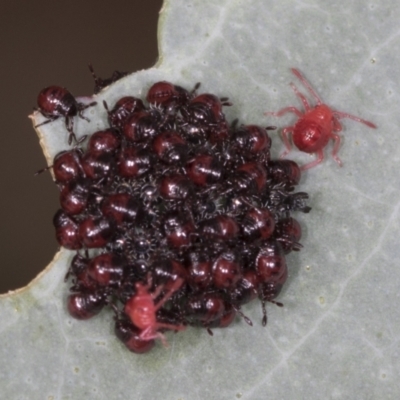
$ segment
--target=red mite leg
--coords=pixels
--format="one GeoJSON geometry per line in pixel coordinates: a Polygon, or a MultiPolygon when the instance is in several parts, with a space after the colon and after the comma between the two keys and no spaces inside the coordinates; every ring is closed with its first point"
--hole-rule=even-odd
{"type": "MultiPolygon", "coordinates": [[[[300,99],[302,102],[306,112],[310,111],[312,109],[304,95],[303,95],[293,83],[290,83],[291,88],[292,88],[295,93],[300,99]]],[[[303,115],[302,113],[301,116],[303,115]]]]}
{"type": "Polygon", "coordinates": [[[292,149],[292,146],[289,139],[289,134],[293,132],[294,126],[289,126],[291,127],[284,128],[282,132],[282,136],[286,149],[287,150],[283,152],[280,157],[281,158],[285,157],[292,149]]]}
{"type": "MultiPolygon", "coordinates": [[[[160,339],[164,347],[169,347],[168,343],[165,337],[165,335],[160,332],[154,332],[154,330],[149,325],[149,327],[142,331],[139,337],[141,340],[148,341],[154,339],[160,339]]],[[[181,331],[186,329],[186,326],[180,325],[175,325],[163,323],[157,323],[157,328],[163,328],[177,331],[181,331]]]]}
{"type": "Polygon", "coordinates": [[[377,127],[376,125],[371,122],[365,120],[353,115],[342,112],[335,111],[333,112],[334,116],[335,116],[340,119],[343,118],[348,118],[364,124],[368,126],[369,127],[376,129],[377,127]]]}
{"type": "Polygon", "coordinates": [[[153,327],[150,326],[144,330],[140,333],[139,338],[144,341],[149,341],[155,339],[160,339],[164,347],[168,347],[168,343],[166,340],[165,336],[160,332],[155,332],[153,331],[153,327]]]}
{"type": "Polygon", "coordinates": [[[337,155],[340,145],[340,143],[341,139],[339,135],[336,134],[332,134],[332,138],[334,141],[334,146],[332,154],[333,159],[340,165],[338,166],[342,166],[342,162],[338,156],[337,155]]]}
{"type": "MultiPolygon", "coordinates": [[[[178,278],[174,283],[170,289],[157,304],[155,308],[156,311],[161,308],[164,304],[172,295],[175,292],[180,288],[183,283],[183,279],[182,278],[178,278]]],[[[160,293],[159,289],[163,289],[159,287],[158,287],[154,293],[160,293]]],[[[158,297],[156,296],[158,295],[154,295],[154,298],[158,297]]]]}
{"type": "Polygon", "coordinates": [[[299,110],[295,107],[291,106],[293,107],[286,107],[277,112],[265,112],[264,115],[270,115],[279,117],[283,115],[288,112],[291,112],[297,115],[300,119],[303,115],[300,110],[299,110]]]}
{"type": "Polygon", "coordinates": [[[342,130],[343,129],[341,124],[337,118],[334,118],[333,121],[333,127],[332,132],[341,132],[342,130]]]}
{"type": "Polygon", "coordinates": [[[317,104],[321,104],[323,103],[321,99],[309,83],[300,72],[300,71],[294,68],[291,69],[291,70],[294,75],[299,79],[311,94],[313,95],[317,102],[317,104]]]}
{"type": "MultiPolygon", "coordinates": [[[[322,162],[324,158],[323,149],[321,149],[316,152],[317,156],[317,159],[307,164],[300,167],[300,170],[303,171],[314,167],[322,162]]],[[[342,163],[341,161],[336,155],[336,158],[334,157],[336,161],[341,167],[342,163]]]]}
{"type": "MultiPolygon", "coordinates": [[[[160,339],[165,347],[169,347],[165,337],[162,333],[157,331],[158,329],[163,328],[172,330],[179,331],[186,329],[186,327],[182,325],[177,325],[162,323],[157,322],[155,326],[154,325],[150,325],[141,332],[139,336],[140,340],[148,341],[154,339],[160,339]]],[[[174,283],[170,289],[163,297],[154,307],[154,313],[163,306],[168,299],[180,288],[183,283],[183,279],[178,278],[174,283]]],[[[153,299],[156,299],[163,289],[160,285],[151,295],[153,299]]],[[[150,289],[151,285],[151,279],[149,279],[148,284],[143,288],[146,290],[150,289]]]]}

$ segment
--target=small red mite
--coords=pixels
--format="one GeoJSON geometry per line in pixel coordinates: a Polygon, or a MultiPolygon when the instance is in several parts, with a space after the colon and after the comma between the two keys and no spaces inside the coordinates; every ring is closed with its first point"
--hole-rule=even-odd
{"type": "Polygon", "coordinates": [[[159,285],[154,292],[150,292],[152,284],[150,274],[145,285],[139,282],[136,283],[136,293],[125,305],[124,311],[129,317],[134,325],[141,330],[139,338],[144,341],[149,341],[153,339],[160,339],[166,348],[168,345],[165,336],[158,330],[163,329],[168,329],[178,331],[186,329],[186,327],[182,325],[175,325],[158,322],[157,319],[156,313],[182,285],[184,281],[182,278],[178,278],[164,296],[156,304],[155,301],[164,289],[164,285],[159,285]]]}
{"type": "Polygon", "coordinates": [[[315,107],[311,107],[308,101],[293,83],[289,83],[293,90],[303,103],[306,112],[303,113],[297,108],[293,106],[286,107],[277,112],[266,112],[265,115],[281,116],[288,112],[292,112],[299,118],[296,123],[283,129],[282,134],[286,150],[281,156],[281,158],[285,156],[291,151],[292,147],[289,138],[289,134],[292,134],[293,143],[301,151],[308,153],[317,153],[317,159],[301,167],[303,171],[311,168],[321,163],[324,157],[323,150],[331,138],[334,142],[334,146],[332,154],[333,159],[342,167],[342,162],[337,155],[340,144],[340,136],[335,133],[342,131],[342,127],[339,120],[344,118],[348,118],[364,124],[372,128],[378,128],[375,124],[350,114],[333,110],[328,105],[324,104],[310,84],[297,69],[293,68],[290,70],[303,84],[308,91],[315,99],[317,104],[315,107]]]}

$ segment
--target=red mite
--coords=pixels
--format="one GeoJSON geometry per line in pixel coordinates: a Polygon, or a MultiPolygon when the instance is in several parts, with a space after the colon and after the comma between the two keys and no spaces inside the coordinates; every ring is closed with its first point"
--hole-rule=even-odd
{"type": "Polygon", "coordinates": [[[149,274],[146,286],[139,282],[136,283],[136,293],[125,305],[124,311],[129,317],[134,325],[141,330],[139,338],[144,341],[149,341],[153,339],[159,338],[166,347],[168,345],[164,335],[158,330],[162,329],[179,330],[184,330],[186,327],[182,325],[175,325],[163,323],[157,321],[156,313],[182,285],[184,281],[182,278],[178,278],[164,296],[156,304],[155,301],[164,289],[164,285],[159,285],[153,293],[149,292],[152,285],[151,282],[151,277],[149,274]]]}
{"type": "Polygon", "coordinates": [[[289,139],[289,134],[292,134],[292,138],[295,145],[299,150],[308,153],[317,153],[317,159],[301,167],[301,170],[307,170],[321,163],[324,157],[323,150],[331,138],[334,142],[334,146],[332,154],[333,159],[342,167],[342,162],[337,155],[340,144],[340,136],[335,133],[342,131],[342,127],[339,120],[344,118],[348,118],[364,124],[372,128],[378,128],[375,124],[350,114],[333,110],[328,105],[324,104],[310,84],[297,69],[292,68],[291,71],[303,84],[308,91],[315,99],[317,104],[315,107],[311,107],[308,101],[293,83],[289,84],[303,103],[305,110],[304,114],[297,108],[293,106],[286,107],[277,112],[266,112],[265,115],[271,115],[279,117],[288,112],[292,112],[299,118],[296,123],[283,129],[282,134],[286,150],[281,156],[281,158],[288,154],[292,148],[289,139]]]}

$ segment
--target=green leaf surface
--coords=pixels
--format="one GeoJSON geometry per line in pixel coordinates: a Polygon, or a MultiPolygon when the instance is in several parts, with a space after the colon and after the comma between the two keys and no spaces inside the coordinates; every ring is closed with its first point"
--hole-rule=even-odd
{"type": "MultiPolygon", "coordinates": [[[[65,302],[69,290],[63,278],[74,253],[62,249],[44,272],[25,288],[0,297],[0,397],[6,399],[296,399],[400,399],[400,371],[399,250],[400,166],[399,104],[400,36],[399,32],[400,2],[393,0],[366,2],[361,0],[328,2],[321,0],[296,1],[232,0],[167,0],[160,15],[159,32],[160,60],[155,67],[128,76],[95,96],[98,105],[85,111],[91,122],[75,118],[78,137],[106,127],[106,113],[101,101],[111,104],[124,95],[143,97],[152,83],[164,79],[189,88],[201,81],[201,91],[229,97],[234,105],[226,109],[228,119],[238,118],[245,124],[288,126],[296,121],[292,115],[280,118],[266,117],[262,113],[290,106],[302,107],[289,85],[291,81],[298,83],[290,71],[291,67],[299,68],[328,105],[337,110],[354,114],[376,123],[378,129],[374,130],[349,119],[343,121],[342,144],[339,154],[345,166],[340,169],[330,156],[332,146],[328,145],[326,162],[304,174],[299,189],[310,194],[311,214],[296,216],[303,226],[302,251],[288,256],[289,278],[279,299],[286,307],[268,306],[269,321],[266,328],[261,327],[261,307],[257,300],[242,309],[253,322],[253,328],[240,319],[227,329],[215,329],[213,338],[203,329],[190,328],[179,334],[168,334],[170,347],[166,349],[159,343],[148,355],[131,354],[114,336],[112,312],[106,311],[89,321],[76,321],[67,314],[65,302]]],[[[56,153],[68,147],[64,123],[61,119],[40,128],[41,142],[49,163],[56,153]]],[[[277,133],[272,132],[274,159],[284,148],[277,133]]],[[[296,151],[290,157],[301,163],[309,162],[312,156],[296,151]]],[[[33,118],[36,124],[44,119],[36,114],[33,118]]]]}

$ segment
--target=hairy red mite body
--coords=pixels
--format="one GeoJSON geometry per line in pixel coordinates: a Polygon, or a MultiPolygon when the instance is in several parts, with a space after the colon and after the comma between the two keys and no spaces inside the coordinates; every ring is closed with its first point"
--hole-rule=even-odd
{"type": "Polygon", "coordinates": [[[163,323],[157,321],[156,313],[168,300],[182,285],[184,281],[182,278],[178,278],[164,296],[156,304],[155,301],[164,289],[164,285],[159,285],[153,293],[149,292],[151,285],[151,279],[149,275],[148,279],[148,283],[144,285],[138,281],[136,284],[136,294],[129,299],[125,305],[124,311],[129,317],[134,325],[141,330],[139,338],[144,341],[148,341],[159,338],[166,347],[168,345],[164,335],[158,330],[162,329],[179,330],[184,330],[186,327],[182,325],[175,325],[163,323]]]}
{"type": "Polygon", "coordinates": [[[329,133],[332,129],[332,122],[334,121],[334,117],[329,107],[323,104],[321,104],[314,109],[306,113],[294,126],[292,139],[294,143],[299,150],[309,153],[314,153],[326,146],[331,138],[329,133]]]}
{"type": "Polygon", "coordinates": [[[301,151],[308,153],[317,153],[317,159],[301,167],[301,170],[307,170],[321,163],[324,157],[323,150],[331,139],[334,141],[334,146],[332,156],[337,163],[342,167],[342,162],[337,155],[339,148],[341,139],[336,133],[341,131],[342,127],[339,120],[344,118],[348,118],[364,124],[372,128],[377,128],[375,124],[350,114],[333,110],[327,105],[323,103],[321,99],[301,73],[296,69],[292,68],[291,71],[303,84],[308,91],[315,99],[317,104],[315,107],[311,107],[308,101],[293,83],[289,84],[302,102],[305,109],[304,114],[294,106],[286,107],[277,112],[266,112],[265,115],[281,116],[288,112],[296,114],[299,119],[294,125],[284,128],[282,134],[286,150],[281,156],[281,158],[288,154],[292,148],[291,144],[289,140],[289,135],[292,134],[292,140],[296,147],[301,151]]]}

